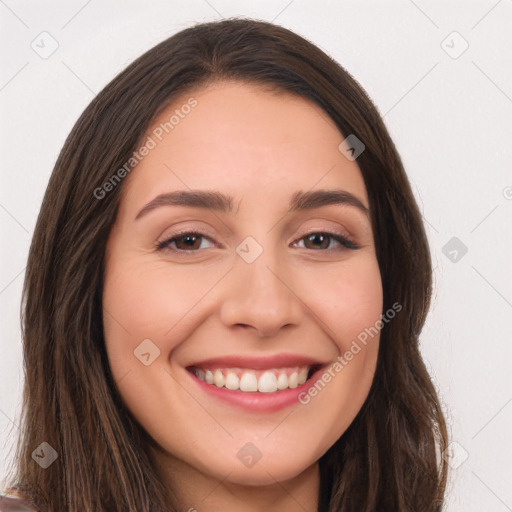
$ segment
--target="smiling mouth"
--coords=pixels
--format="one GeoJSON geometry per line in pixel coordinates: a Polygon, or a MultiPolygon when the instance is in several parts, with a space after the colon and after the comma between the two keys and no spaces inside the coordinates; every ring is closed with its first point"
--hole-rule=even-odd
{"type": "Polygon", "coordinates": [[[313,365],[309,365],[261,370],[248,369],[236,367],[230,368],[224,368],[190,367],[186,369],[191,372],[199,379],[209,385],[234,391],[239,391],[243,393],[277,393],[289,389],[293,389],[303,384],[310,379],[315,372],[323,366],[320,363],[313,365]]]}

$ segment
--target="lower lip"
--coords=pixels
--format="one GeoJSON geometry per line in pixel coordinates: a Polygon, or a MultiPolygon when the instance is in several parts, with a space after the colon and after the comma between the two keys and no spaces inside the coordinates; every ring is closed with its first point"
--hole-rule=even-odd
{"type": "Polygon", "coordinates": [[[322,367],[315,372],[305,383],[293,389],[284,390],[271,393],[253,392],[244,392],[237,390],[230,390],[224,387],[218,387],[212,384],[209,384],[198,378],[192,371],[186,371],[198,386],[202,390],[210,396],[230,405],[241,408],[249,412],[266,413],[274,412],[299,403],[299,395],[304,396],[312,386],[313,387],[324,371],[326,367],[322,367]]]}

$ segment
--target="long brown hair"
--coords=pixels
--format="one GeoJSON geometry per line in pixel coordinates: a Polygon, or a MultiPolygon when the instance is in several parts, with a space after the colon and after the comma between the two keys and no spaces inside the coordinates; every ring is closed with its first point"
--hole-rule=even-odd
{"type": "Polygon", "coordinates": [[[119,206],[122,182],[101,199],[97,191],[128,161],[157,115],[175,97],[218,80],[234,80],[271,85],[314,101],[332,118],[343,135],[355,134],[366,146],[357,160],[368,192],[372,225],[384,294],[383,312],[398,302],[403,310],[382,329],[377,368],[368,398],[350,427],[320,459],[321,483],[319,511],[324,512],[440,512],[448,473],[443,455],[447,444],[447,431],[439,400],[419,351],[419,337],[430,306],[432,272],[429,248],[421,216],[400,158],[381,117],[364,90],[345,69],[309,41],[280,26],[249,19],[231,18],[223,21],[199,24],[177,33],[139,57],[104,88],[82,114],[65,142],[48,185],[30,248],[22,302],[23,345],[25,378],[20,436],[17,447],[15,470],[8,484],[45,511],[172,511],[172,491],[164,488],[147,455],[148,436],[122,404],[109,369],[102,332],[102,298],[105,246],[119,206]],[[59,458],[45,470],[33,461],[32,452],[44,441],[55,449],[59,458]]]}

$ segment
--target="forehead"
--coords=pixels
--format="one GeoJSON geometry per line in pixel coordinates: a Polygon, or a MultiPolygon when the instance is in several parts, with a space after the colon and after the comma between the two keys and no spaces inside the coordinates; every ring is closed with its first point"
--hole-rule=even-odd
{"type": "Polygon", "coordinates": [[[125,203],[149,198],[153,195],[175,189],[211,189],[229,191],[235,196],[264,198],[266,193],[290,195],[289,190],[309,190],[313,188],[341,188],[358,195],[367,205],[367,196],[361,173],[355,161],[349,161],[337,148],[344,138],[333,121],[318,105],[303,97],[283,91],[271,90],[269,86],[235,81],[218,83],[183,94],[167,106],[159,115],[145,134],[144,140],[152,140],[152,148],[128,176],[124,191],[125,203]]]}

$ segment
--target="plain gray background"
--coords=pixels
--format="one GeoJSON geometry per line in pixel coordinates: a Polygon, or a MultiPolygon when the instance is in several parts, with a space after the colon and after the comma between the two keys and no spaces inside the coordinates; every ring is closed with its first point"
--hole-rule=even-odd
{"type": "Polygon", "coordinates": [[[401,155],[424,217],[435,266],[435,289],[433,305],[422,337],[422,351],[440,395],[447,417],[455,459],[449,485],[447,510],[451,512],[512,511],[512,441],[510,435],[512,424],[512,328],[510,322],[512,310],[512,174],[511,170],[512,98],[512,0],[430,2],[425,0],[375,1],[313,1],[295,0],[248,2],[237,0],[152,1],[148,2],[83,0],[47,2],[0,0],[2,63],[0,73],[1,142],[0,234],[2,242],[0,276],[1,353],[0,366],[0,477],[4,474],[18,428],[23,373],[19,321],[20,298],[28,248],[47,182],[63,142],[83,109],[111,79],[144,51],[191,24],[238,15],[276,22],[311,40],[344,66],[368,92],[381,113],[401,155]]]}

